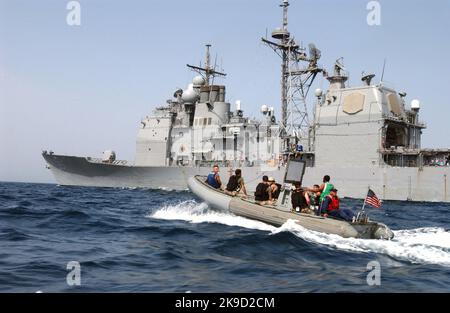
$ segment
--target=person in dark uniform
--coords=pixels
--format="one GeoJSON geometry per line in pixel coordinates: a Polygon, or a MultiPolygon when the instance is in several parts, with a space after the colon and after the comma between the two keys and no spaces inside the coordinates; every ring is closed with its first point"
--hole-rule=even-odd
{"type": "Polygon", "coordinates": [[[263,205],[268,204],[272,202],[270,185],[268,181],[269,180],[268,176],[264,175],[262,178],[262,182],[259,183],[256,188],[255,195],[255,203],[263,205]]]}
{"type": "Polygon", "coordinates": [[[225,193],[235,196],[239,194],[240,193],[242,193],[244,197],[247,197],[247,192],[242,174],[242,173],[241,169],[236,169],[235,171],[235,175],[230,176],[230,178],[225,189],[225,193]]]}
{"type": "Polygon", "coordinates": [[[301,212],[305,212],[309,209],[310,201],[308,193],[303,189],[300,182],[297,182],[294,184],[295,188],[292,193],[291,197],[292,211],[301,212]]]}

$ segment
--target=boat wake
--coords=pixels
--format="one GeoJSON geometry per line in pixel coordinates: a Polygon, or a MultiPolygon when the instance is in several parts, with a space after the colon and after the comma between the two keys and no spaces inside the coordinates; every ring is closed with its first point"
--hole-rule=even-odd
{"type": "Polygon", "coordinates": [[[289,220],[283,225],[271,233],[278,233],[284,231],[288,231],[306,241],[316,244],[321,244],[336,249],[353,252],[374,253],[387,255],[396,259],[413,263],[424,263],[437,264],[450,267],[450,232],[446,231],[442,228],[431,227],[406,230],[400,230],[394,231],[395,236],[393,240],[384,240],[345,238],[337,235],[320,233],[308,230],[297,224],[293,220],[289,220]]]}
{"type": "Polygon", "coordinates": [[[214,211],[209,208],[205,202],[200,204],[192,200],[182,202],[176,205],[169,205],[155,211],[149,215],[149,217],[168,220],[181,220],[188,221],[192,223],[218,223],[230,226],[234,226],[271,232],[272,231],[276,230],[276,228],[265,223],[248,219],[243,217],[236,216],[226,212],[214,211]]]}
{"type": "Polygon", "coordinates": [[[182,202],[176,205],[168,205],[153,212],[147,217],[169,220],[184,220],[193,223],[216,223],[253,229],[269,232],[269,236],[282,232],[290,232],[301,239],[315,244],[319,244],[334,249],[345,251],[363,253],[374,253],[386,255],[398,260],[421,264],[425,263],[432,264],[437,264],[450,267],[450,232],[438,227],[429,227],[394,231],[395,236],[393,240],[378,240],[346,238],[336,235],[317,232],[306,229],[290,220],[278,228],[264,223],[233,215],[227,212],[213,211],[204,203],[199,203],[192,200],[182,202]]]}

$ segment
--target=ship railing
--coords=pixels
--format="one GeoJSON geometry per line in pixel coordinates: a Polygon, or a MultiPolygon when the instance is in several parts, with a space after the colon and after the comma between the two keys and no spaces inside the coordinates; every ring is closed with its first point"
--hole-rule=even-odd
{"type": "Polygon", "coordinates": [[[381,162],[385,164],[390,166],[401,167],[445,167],[450,166],[450,150],[444,149],[440,150],[416,149],[408,149],[403,147],[401,148],[390,148],[380,149],[379,151],[381,154],[381,162]]]}
{"type": "Polygon", "coordinates": [[[104,161],[100,158],[96,158],[88,157],[85,159],[89,162],[93,163],[97,163],[113,165],[120,165],[125,166],[123,165],[128,165],[128,161],[124,160],[116,160],[112,162],[104,161]]]}

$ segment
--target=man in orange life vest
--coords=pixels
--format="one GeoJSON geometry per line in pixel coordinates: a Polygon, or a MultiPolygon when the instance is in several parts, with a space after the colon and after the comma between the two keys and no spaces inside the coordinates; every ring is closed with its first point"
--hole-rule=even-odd
{"type": "Polygon", "coordinates": [[[352,221],[353,217],[355,216],[352,210],[339,207],[340,201],[337,195],[337,189],[333,188],[328,196],[324,198],[324,199],[320,208],[320,213],[322,213],[324,217],[328,217],[328,215],[336,218],[341,219],[348,221],[352,221]]]}

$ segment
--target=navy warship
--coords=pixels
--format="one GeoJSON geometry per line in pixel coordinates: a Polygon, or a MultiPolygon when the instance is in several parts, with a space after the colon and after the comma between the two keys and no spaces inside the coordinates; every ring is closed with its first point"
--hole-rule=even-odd
{"type": "Polygon", "coordinates": [[[62,155],[46,150],[42,154],[57,182],[62,185],[138,188],[186,189],[189,177],[208,174],[214,164],[219,164],[224,181],[237,168],[241,168],[249,189],[254,188],[263,175],[269,175],[281,181],[288,158],[293,155],[306,162],[308,169],[304,178],[305,186],[320,183],[326,174],[331,176],[333,184],[339,188],[341,196],[364,199],[369,186],[383,200],[395,200],[450,202],[448,191],[448,179],[450,172],[450,149],[422,149],[421,136],[426,125],[419,120],[420,103],[417,99],[406,105],[406,93],[397,91],[380,82],[374,83],[374,74],[363,75],[360,86],[349,86],[348,77],[342,59],[337,59],[330,73],[318,64],[322,52],[312,43],[307,48],[298,44],[288,29],[288,1],[284,0],[280,5],[283,11],[282,26],[260,40],[281,58],[281,78],[280,121],[276,119],[275,108],[261,105],[261,119],[253,119],[246,116],[239,100],[233,106],[226,100],[226,87],[215,82],[226,75],[211,64],[210,45],[206,45],[205,63],[199,66],[187,65],[189,69],[198,72],[186,89],[175,90],[173,97],[148,116],[141,120],[136,143],[135,161],[117,160],[115,151],[106,150],[101,158],[62,155]],[[327,90],[316,89],[309,95],[317,75],[323,75],[329,83],[327,90]]]}

